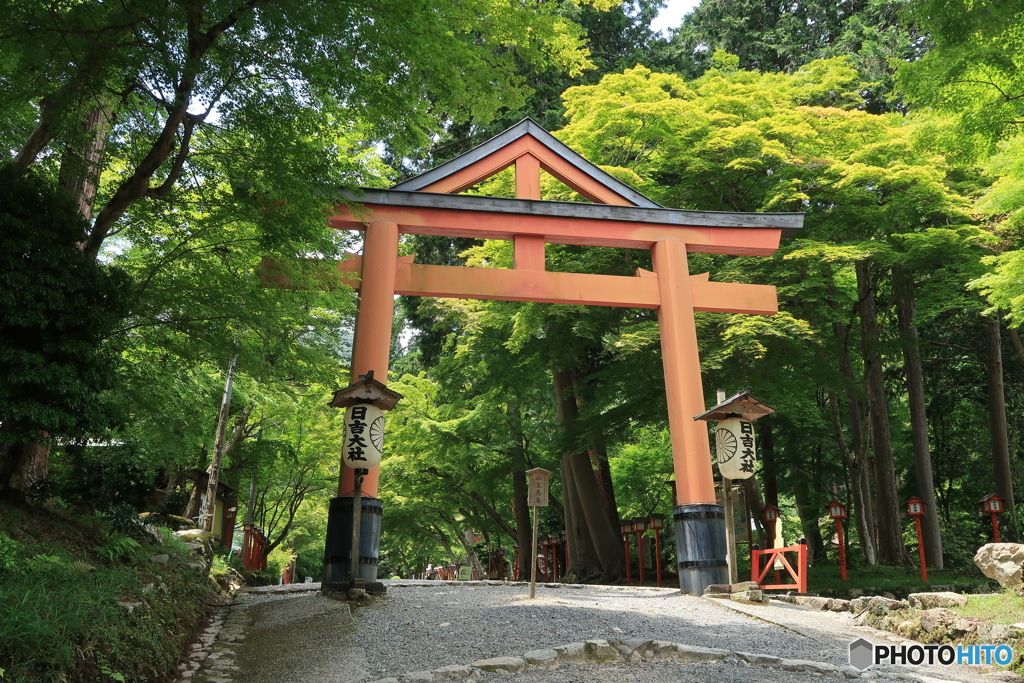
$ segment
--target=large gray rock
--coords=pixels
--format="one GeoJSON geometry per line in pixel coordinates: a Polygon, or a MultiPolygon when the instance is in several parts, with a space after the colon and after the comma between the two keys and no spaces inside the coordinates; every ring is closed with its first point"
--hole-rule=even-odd
{"type": "Polygon", "coordinates": [[[926,610],[936,608],[950,608],[961,607],[967,604],[968,599],[966,596],[953,592],[926,592],[922,593],[913,593],[907,596],[910,606],[919,609],[926,610]]]}
{"type": "Polygon", "coordinates": [[[1024,584],[1024,544],[1008,543],[991,543],[980,547],[974,558],[974,564],[988,577],[997,581],[1003,587],[1016,587],[1024,584]]]}

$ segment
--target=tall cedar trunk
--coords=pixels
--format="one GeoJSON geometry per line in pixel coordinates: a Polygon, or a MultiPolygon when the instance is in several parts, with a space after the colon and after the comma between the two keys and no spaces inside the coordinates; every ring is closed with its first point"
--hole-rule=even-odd
{"type": "Polygon", "coordinates": [[[600,575],[601,571],[600,563],[589,532],[586,527],[585,520],[572,471],[573,465],[568,455],[563,455],[561,459],[561,471],[564,502],[564,514],[569,552],[569,563],[568,572],[575,575],[580,582],[600,575]]]}
{"type": "Polygon", "coordinates": [[[1015,537],[1017,529],[1013,491],[1012,472],[1009,451],[1003,371],[1000,324],[998,318],[992,317],[987,320],[985,326],[985,363],[987,379],[990,433],[992,448],[995,490],[996,494],[1003,498],[1006,511],[1005,518],[1011,528],[1011,537],[1015,537]]]}
{"type": "MultiPolygon", "coordinates": [[[[619,520],[616,501],[608,458],[606,445],[603,439],[603,433],[589,437],[590,446],[588,450],[591,460],[591,465],[598,483],[601,499],[614,529],[619,527],[619,520]]],[[[584,403],[581,395],[587,383],[587,378],[579,372],[573,372],[572,377],[574,395],[578,413],[583,410],[584,403]]]]}
{"type": "Polygon", "coordinates": [[[852,516],[855,522],[865,560],[870,564],[875,564],[873,537],[873,529],[869,522],[870,517],[863,512],[870,509],[870,488],[866,486],[867,480],[865,474],[867,469],[850,450],[843,435],[838,400],[833,392],[828,392],[828,400],[833,430],[840,452],[841,458],[848,471],[853,505],[852,516]]]}
{"type": "Polygon", "coordinates": [[[66,151],[61,163],[58,182],[68,196],[75,202],[81,216],[87,221],[91,219],[98,187],[101,165],[111,130],[114,115],[111,109],[102,105],[93,107],[83,115],[78,144],[66,151]]]}
{"type": "Polygon", "coordinates": [[[878,561],[884,564],[908,566],[912,563],[903,541],[900,511],[890,435],[888,407],[879,348],[879,333],[875,297],[876,289],[871,263],[865,260],[857,262],[856,267],[863,346],[864,372],[871,428],[876,490],[876,515],[878,535],[878,561]]]}
{"type": "MultiPolygon", "coordinates": [[[[532,528],[528,503],[528,485],[526,473],[527,465],[525,455],[520,408],[518,404],[508,404],[507,411],[510,427],[512,471],[513,497],[513,506],[516,524],[516,541],[520,550],[519,561],[521,577],[527,576],[530,569],[529,554],[524,550],[532,544],[532,528]]],[[[565,508],[568,509],[568,500],[566,502],[565,508]]]]}
{"type": "Polygon", "coordinates": [[[924,390],[923,370],[921,362],[918,330],[914,323],[916,302],[913,282],[908,272],[902,268],[894,271],[894,283],[896,290],[896,304],[898,323],[902,339],[905,370],[907,384],[918,498],[924,503],[925,513],[921,521],[927,564],[938,569],[944,569],[942,545],[931,458],[924,390]]]}
{"type": "Polygon", "coordinates": [[[809,556],[808,561],[812,566],[818,558],[824,557],[824,545],[818,524],[819,514],[818,508],[811,503],[810,499],[807,473],[794,469],[790,471],[794,495],[803,534],[807,542],[809,556]]]}
{"type": "MultiPolygon", "coordinates": [[[[580,520],[573,519],[580,533],[588,533],[600,564],[602,582],[615,582],[624,572],[625,554],[617,531],[612,525],[603,504],[588,452],[580,450],[569,442],[566,447],[579,504],[585,524],[580,524],[580,520]]],[[[558,413],[559,430],[569,433],[577,414],[577,404],[570,395],[571,381],[569,373],[562,371],[553,371],[553,375],[558,413]]]]}
{"type": "MultiPolygon", "coordinates": [[[[865,561],[871,566],[877,563],[875,528],[869,471],[867,448],[858,383],[853,368],[850,350],[850,327],[836,320],[833,324],[833,334],[839,345],[840,369],[843,378],[852,447],[846,463],[849,470],[854,505],[853,516],[860,540],[865,561]]],[[[841,452],[847,449],[838,412],[833,417],[833,427],[841,452]]],[[[830,287],[829,307],[838,312],[838,304],[830,287]]]]}

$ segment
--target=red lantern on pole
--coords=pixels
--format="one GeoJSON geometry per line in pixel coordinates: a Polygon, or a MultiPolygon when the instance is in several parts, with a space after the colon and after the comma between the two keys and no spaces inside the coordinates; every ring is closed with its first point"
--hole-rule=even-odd
{"type": "Polygon", "coordinates": [[[559,569],[558,548],[558,544],[560,540],[560,536],[556,532],[549,535],[549,540],[551,549],[553,580],[557,582],[559,579],[559,569]]]}
{"type": "Polygon", "coordinates": [[[630,535],[632,532],[632,521],[620,521],[620,532],[622,535],[625,551],[626,579],[626,585],[631,585],[631,570],[630,547],[630,535]]]}
{"type": "Polygon", "coordinates": [[[921,519],[925,513],[924,503],[916,497],[911,497],[907,502],[907,507],[908,515],[914,518],[918,542],[919,557],[922,579],[924,583],[928,582],[925,552],[922,532],[921,519]]]}
{"type": "Polygon", "coordinates": [[[774,540],[776,536],[776,525],[778,521],[780,511],[777,507],[770,505],[766,505],[762,510],[762,519],[769,529],[769,540],[768,547],[774,547],[774,540]]]}
{"type": "Polygon", "coordinates": [[[643,546],[643,537],[647,527],[647,518],[638,517],[632,519],[632,527],[637,536],[637,548],[639,571],[639,585],[643,586],[644,582],[644,570],[645,554],[643,546]]]}
{"type": "Polygon", "coordinates": [[[998,515],[1005,511],[1005,507],[1002,498],[996,494],[990,494],[979,501],[982,514],[989,513],[993,532],[993,542],[997,543],[1001,542],[998,520],[998,515]]]}
{"type": "Polygon", "coordinates": [[[662,587],[662,571],[660,543],[661,533],[665,526],[665,514],[652,514],[649,519],[650,528],[655,531],[656,555],[656,566],[657,586],[662,587]]]}
{"type": "Polygon", "coordinates": [[[848,516],[844,505],[836,501],[833,501],[828,504],[829,516],[836,521],[837,529],[841,575],[843,581],[847,580],[847,573],[845,547],[843,529],[843,522],[848,516]]]}

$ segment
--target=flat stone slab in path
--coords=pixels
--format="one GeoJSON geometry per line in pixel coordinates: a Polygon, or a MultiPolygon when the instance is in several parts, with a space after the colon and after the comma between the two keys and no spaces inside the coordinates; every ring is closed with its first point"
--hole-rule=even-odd
{"type": "MultiPolygon", "coordinates": [[[[485,582],[395,581],[387,581],[388,595],[359,608],[353,625],[347,605],[319,595],[315,583],[246,591],[224,621],[223,633],[200,670],[183,676],[202,683],[325,682],[351,683],[465,680],[469,681],[516,680],[551,682],[661,683],[711,680],[740,683],[756,680],[798,681],[816,678],[843,680],[862,676],[848,665],[849,643],[862,637],[880,645],[911,642],[853,623],[852,616],[781,603],[758,605],[702,599],[671,589],[550,585],[538,587],[536,599],[529,599],[529,586],[485,582]]],[[[976,668],[935,666],[873,666],[864,677],[885,680],[950,681],[994,681],[976,668]]]]}

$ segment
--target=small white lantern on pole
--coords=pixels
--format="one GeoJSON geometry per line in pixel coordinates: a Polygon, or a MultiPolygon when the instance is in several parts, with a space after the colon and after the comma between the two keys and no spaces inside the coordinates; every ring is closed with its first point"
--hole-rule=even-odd
{"type": "Polygon", "coordinates": [[[531,555],[531,583],[530,598],[535,599],[537,564],[538,527],[538,516],[537,507],[548,506],[549,482],[550,471],[542,468],[534,468],[527,471],[528,479],[528,505],[533,508],[533,527],[531,555]]]}
{"type": "Polygon", "coordinates": [[[715,433],[716,453],[720,473],[727,479],[745,479],[751,477],[754,472],[756,459],[753,422],[737,417],[731,417],[719,422],[715,433]]]}
{"type": "Polygon", "coordinates": [[[345,414],[345,427],[342,459],[345,465],[351,468],[370,469],[379,466],[382,456],[384,429],[384,417],[381,409],[370,403],[347,406],[345,414]]]}

